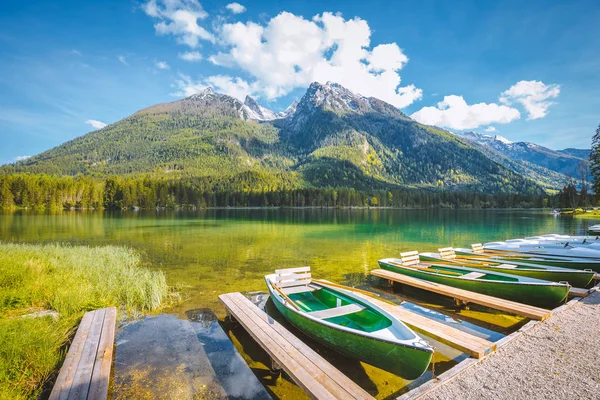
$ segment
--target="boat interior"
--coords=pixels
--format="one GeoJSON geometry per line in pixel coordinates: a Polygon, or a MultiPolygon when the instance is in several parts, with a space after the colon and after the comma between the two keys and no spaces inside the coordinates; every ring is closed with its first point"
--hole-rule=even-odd
{"type": "Polygon", "coordinates": [[[392,325],[392,321],[380,313],[371,309],[357,301],[346,296],[339,292],[312,282],[310,275],[310,266],[290,269],[277,270],[271,283],[275,290],[298,310],[314,318],[321,319],[334,324],[366,332],[372,332],[387,328],[392,325]]]}
{"type": "Polygon", "coordinates": [[[385,259],[384,262],[391,265],[405,268],[409,268],[440,275],[451,276],[464,279],[490,280],[497,281],[504,281],[509,282],[513,281],[517,282],[520,278],[484,272],[473,271],[460,267],[455,267],[447,265],[427,264],[421,263],[418,251],[413,251],[409,252],[401,253],[401,259],[385,259]]]}

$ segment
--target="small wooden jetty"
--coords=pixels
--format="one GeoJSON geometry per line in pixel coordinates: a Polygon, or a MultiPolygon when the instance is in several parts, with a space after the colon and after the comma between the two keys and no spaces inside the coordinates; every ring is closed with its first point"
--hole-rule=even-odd
{"type": "Polygon", "coordinates": [[[85,314],[80,324],[66,357],[49,398],[50,400],[95,399],[103,400],[107,398],[110,378],[116,319],[116,309],[112,307],[92,311],[85,314]]]}
{"type": "Polygon", "coordinates": [[[373,399],[372,396],[343,374],[303,342],[282,326],[240,293],[223,294],[219,296],[220,301],[224,304],[231,316],[241,324],[261,347],[269,354],[276,368],[282,369],[311,397],[317,399],[373,399]]]}
{"type": "Polygon", "coordinates": [[[370,274],[387,280],[391,282],[396,282],[451,297],[466,303],[473,303],[533,319],[543,321],[551,316],[551,311],[541,308],[495,297],[453,287],[411,277],[382,269],[370,270],[370,274]]]}
{"type": "Polygon", "coordinates": [[[569,298],[578,297],[586,297],[592,293],[596,291],[596,287],[592,287],[591,289],[571,287],[569,291],[569,298]]]}
{"type": "Polygon", "coordinates": [[[418,314],[406,309],[360,293],[356,293],[357,295],[365,298],[372,303],[385,310],[416,330],[420,331],[437,340],[466,353],[473,357],[478,359],[482,358],[496,350],[496,344],[487,340],[473,335],[418,314]]]}

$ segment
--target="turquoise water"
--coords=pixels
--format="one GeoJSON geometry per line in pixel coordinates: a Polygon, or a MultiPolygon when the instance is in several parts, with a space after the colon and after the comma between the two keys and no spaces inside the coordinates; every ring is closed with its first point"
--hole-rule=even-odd
{"type": "MultiPolygon", "coordinates": [[[[418,306],[436,310],[439,318],[493,340],[516,329],[524,323],[524,319],[484,309],[454,310],[452,301],[416,290],[406,290],[394,295],[384,283],[367,278],[368,271],[377,267],[377,260],[410,250],[431,251],[441,247],[465,247],[473,243],[508,239],[548,233],[584,234],[587,227],[596,222],[555,216],[548,212],[524,211],[379,210],[257,209],[250,210],[225,209],[193,212],[65,212],[57,214],[37,214],[26,212],[0,214],[0,240],[37,243],[56,242],[91,245],[118,244],[132,247],[141,253],[146,267],[164,270],[170,284],[180,288],[187,300],[169,312],[184,316],[187,310],[210,309],[220,317],[224,316],[224,310],[216,296],[226,292],[265,292],[264,275],[275,269],[310,265],[314,277],[377,291],[398,301],[408,300],[412,307],[418,306]]],[[[323,353],[346,373],[379,398],[394,396],[405,390],[407,383],[399,378],[361,363],[352,363],[322,348],[323,353]]],[[[253,348],[251,339],[239,327],[228,330],[232,340],[246,361],[275,396],[295,398],[300,395],[299,389],[287,379],[271,380],[264,354],[253,348]]],[[[438,343],[439,355],[429,377],[455,365],[464,355],[438,343]]]]}

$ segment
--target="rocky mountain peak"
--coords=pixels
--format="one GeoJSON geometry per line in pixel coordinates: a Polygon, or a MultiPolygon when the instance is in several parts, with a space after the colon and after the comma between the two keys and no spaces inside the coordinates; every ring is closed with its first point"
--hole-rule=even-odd
{"type": "Polygon", "coordinates": [[[246,96],[244,103],[245,107],[247,107],[248,111],[249,118],[254,120],[263,121],[268,121],[273,120],[278,118],[276,114],[272,111],[259,105],[252,97],[246,96]]]}

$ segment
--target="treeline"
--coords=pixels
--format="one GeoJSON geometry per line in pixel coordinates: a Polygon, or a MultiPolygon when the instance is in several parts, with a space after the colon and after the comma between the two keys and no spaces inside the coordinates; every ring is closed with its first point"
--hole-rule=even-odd
{"type": "Polygon", "coordinates": [[[244,189],[236,190],[207,184],[206,179],[198,178],[171,180],[146,177],[111,177],[101,180],[83,176],[57,176],[29,174],[0,175],[0,207],[7,209],[25,208],[43,210],[74,209],[143,209],[197,207],[267,207],[271,206],[294,207],[381,207],[404,208],[533,208],[556,207],[560,196],[537,195],[464,193],[448,191],[404,190],[386,190],[358,191],[353,189],[271,188],[265,186],[254,190],[251,185],[245,185],[244,189]]]}

